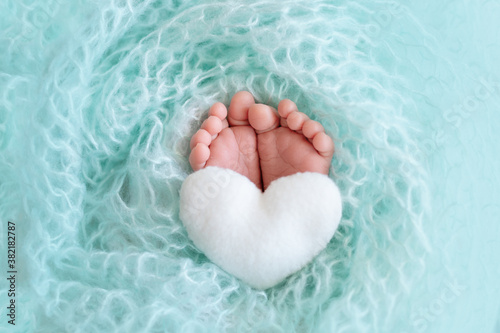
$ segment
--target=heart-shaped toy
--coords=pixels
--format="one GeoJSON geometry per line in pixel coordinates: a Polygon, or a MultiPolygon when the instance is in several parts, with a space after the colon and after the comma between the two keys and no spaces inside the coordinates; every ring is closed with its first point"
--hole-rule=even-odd
{"type": "Polygon", "coordinates": [[[189,236],[196,246],[213,262],[223,269],[257,289],[266,289],[275,285],[303,267],[325,248],[337,228],[341,218],[342,210],[340,193],[335,183],[324,174],[306,172],[280,178],[272,182],[263,194],[248,178],[231,170],[215,167],[207,167],[188,176],[182,186],[180,194],[180,217],[186,228],[189,236]]]}

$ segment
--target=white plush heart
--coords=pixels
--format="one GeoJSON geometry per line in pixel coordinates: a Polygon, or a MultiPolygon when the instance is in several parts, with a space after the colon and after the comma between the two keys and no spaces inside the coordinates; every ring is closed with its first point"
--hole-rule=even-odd
{"type": "Polygon", "coordinates": [[[211,260],[223,269],[258,289],[266,289],[273,286],[300,269],[315,257],[327,245],[338,226],[342,210],[340,193],[334,182],[326,176],[318,173],[300,173],[278,179],[272,182],[263,194],[248,178],[231,170],[214,167],[207,167],[188,176],[182,186],[180,196],[180,216],[192,241],[211,260]]]}

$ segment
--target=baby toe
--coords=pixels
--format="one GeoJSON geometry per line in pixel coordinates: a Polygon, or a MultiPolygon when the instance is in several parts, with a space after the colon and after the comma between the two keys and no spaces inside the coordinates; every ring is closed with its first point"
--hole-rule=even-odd
{"type": "Polygon", "coordinates": [[[292,111],[288,116],[286,120],[287,124],[290,129],[298,132],[302,131],[302,128],[304,124],[308,119],[309,121],[309,117],[303,113],[296,111],[292,111]]]}
{"type": "Polygon", "coordinates": [[[248,113],[249,109],[255,102],[253,95],[249,92],[245,91],[240,91],[235,94],[232,99],[229,107],[228,116],[228,121],[231,126],[245,125],[249,125],[248,118],[248,113]]]}
{"type": "Polygon", "coordinates": [[[190,149],[192,149],[199,143],[201,143],[207,146],[211,145],[212,137],[210,133],[203,129],[200,129],[195,133],[191,139],[190,144],[190,149]]]}
{"type": "Polygon", "coordinates": [[[334,152],[334,145],[333,141],[326,133],[322,132],[321,132],[316,135],[312,141],[313,147],[317,150],[319,154],[323,156],[323,157],[330,158],[333,156],[334,152]]]}
{"type": "Polygon", "coordinates": [[[209,116],[209,118],[202,123],[201,129],[202,129],[206,130],[211,136],[213,140],[217,135],[222,130],[223,126],[221,119],[215,116],[209,116]]]}
{"type": "Polygon", "coordinates": [[[190,155],[189,157],[189,161],[191,166],[194,171],[197,171],[203,168],[208,160],[210,156],[210,150],[207,145],[206,145],[202,143],[198,143],[192,150],[190,155]]]}
{"type": "Polygon", "coordinates": [[[281,117],[287,119],[291,112],[298,111],[296,104],[292,101],[288,99],[283,99],[278,105],[278,112],[281,117]]]}
{"type": "Polygon", "coordinates": [[[267,105],[261,104],[254,104],[249,108],[248,117],[249,122],[252,127],[258,134],[270,131],[278,127],[280,120],[276,110],[267,105]]]}
{"type": "Polygon", "coordinates": [[[323,127],[319,122],[309,119],[304,122],[304,123],[302,127],[302,132],[304,136],[310,140],[314,139],[315,136],[319,133],[324,132],[324,128],[323,127]]]}
{"type": "Polygon", "coordinates": [[[209,111],[209,115],[212,116],[214,116],[222,120],[226,119],[228,113],[227,110],[226,106],[222,103],[220,102],[215,102],[217,103],[213,104],[209,111]]]}

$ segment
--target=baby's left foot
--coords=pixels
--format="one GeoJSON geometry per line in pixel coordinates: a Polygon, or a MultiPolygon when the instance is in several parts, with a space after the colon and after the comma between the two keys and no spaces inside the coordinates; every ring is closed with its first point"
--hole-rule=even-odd
{"type": "Polygon", "coordinates": [[[257,133],[257,139],[263,190],[265,190],[273,180],[300,172],[315,172],[328,175],[329,170],[334,151],[334,142],[325,132],[321,124],[308,118],[304,113],[299,112],[294,102],[286,99],[279,102],[278,111],[264,104],[255,104],[250,107],[248,113],[248,121],[257,133]]]}
{"type": "Polygon", "coordinates": [[[249,92],[243,91],[234,95],[229,108],[229,112],[223,104],[219,102],[214,104],[210,109],[209,114],[209,118],[203,123],[201,127],[191,139],[191,153],[189,159],[191,166],[195,172],[208,166],[215,166],[232,170],[241,174],[249,179],[260,189],[262,189],[260,168],[257,147],[257,139],[255,131],[248,123],[248,113],[249,107],[255,103],[253,96],[249,92]]]}

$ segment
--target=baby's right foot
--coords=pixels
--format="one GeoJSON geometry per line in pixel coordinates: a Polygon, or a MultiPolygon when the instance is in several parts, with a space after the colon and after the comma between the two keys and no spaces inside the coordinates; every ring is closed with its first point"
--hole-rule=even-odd
{"type": "Polygon", "coordinates": [[[264,104],[255,104],[250,107],[248,117],[250,125],[254,128],[257,134],[258,148],[263,189],[266,190],[270,183],[276,179],[301,172],[315,172],[328,175],[330,166],[334,151],[334,142],[325,132],[323,126],[319,123],[310,119],[303,113],[299,112],[297,106],[292,101],[285,99],[278,104],[278,111],[264,104]]]}
{"type": "Polygon", "coordinates": [[[235,94],[231,101],[229,109],[229,115],[225,106],[221,103],[216,103],[210,108],[209,117],[191,139],[191,153],[189,159],[191,166],[195,172],[207,166],[215,166],[230,169],[243,175],[250,179],[259,189],[262,189],[259,159],[257,148],[257,136],[253,128],[249,125],[248,118],[248,110],[255,102],[251,92],[242,91],[235,94]]]}

